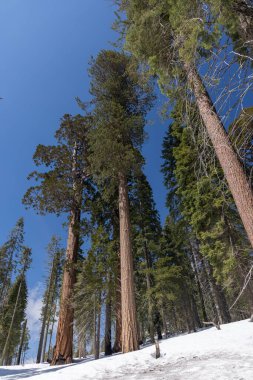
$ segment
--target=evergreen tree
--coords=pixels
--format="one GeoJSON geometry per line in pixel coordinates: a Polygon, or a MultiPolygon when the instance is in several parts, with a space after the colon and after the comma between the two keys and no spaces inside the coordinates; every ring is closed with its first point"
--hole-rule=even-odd
{"type": "Polygon", "coordinates": [[[30,265],[31,260],[30,258],[31,254],[31,250],[28,248],[24,248],[22,255],[22,261],[21,259],[22,268],[20,273],[16,279],[12,287],[10,288],[8,296],[7,301],[4,306],[1,314],[0,327],[0,334],[3,338],[0,340],[1,344],[0,349],[1,355],[1,359],[0,361],[1,365],[6,364],[11,364],[14,354],[16,353],[17,347],[20,341],[22,330],[22,324],[25,318],[25,311],[27,303],[27,288],[25,274],[30,265]]]}
{"type": "Polygon", "coordinates": [[[240,216],[252,246],[253,246],[253,194],[239,159],[235,151],[205,86],[198,70],[198,64],[208,57],[211,49],[219,46],[221,35],[218,27],[210,21],[210,13],[206,12],[202,2],[196,1],[186,2],[182,0],[175,1],[173,0],[151,1],[142,2],[134,0],[126,1],[116,1],[126,13],[127,18],[124,22],[124,32],[126,36],[126,48],[132,52],[139,59],[147,63],[154,74],[158,75],[161,88],[173,100],[187,82],[191,89],[196,102],[197,107],[215,151],[236,204],[240,216]]]}
{"type": "Polygon", "coordinates": [[[17,222],[14,228],[11,232],[9,238],[0,248],[0,311],[3,306],[5,302],[8,291],[11,285],[12,274],[13,276],[17,272],[18,266],[20,262],[20,255],[22,251],[23,247],[24,237],[24,221],[21,217],[17,222]]]}
{"type": "Polygon", "coordinates": [[[52,319],[54,319],[55,310],[55,306],[58,302],[60,295],[60,289],[62,277],[62,268],[64,265],[64,251],[60,244],[60,239],[56,236],[52,236],[51,242],[49,244],[47,248],[49,258],[48,262],[49,272],[48,277],[46,283],[46,289],[43,298],[43,305],[41,314],[42,324],[41,328],[39,344],[37,356],[37,363],[43,362],[45,359],[45,353],[48,334],[49,330],[49,326],[52,319]]]}
{"type": "Polygon", "coordinates": [[[110,241],[108,235],[101,224],[93,232],[91,237],[92,241],[90,250],[88,252],[87,256],[84,260],[79,274],[78,275],[75,294],[76,326],[79,337],[85,337],[82,342],[84,345],[84,341],[88,342],[88,340],[93,341],[93,351],[95,359],[99,359],[100,339],[101,309],[105,299],[108,286],[107,279],[108,270],[110,270],[109,253],[109,249],[110,241]]]}
{"type": "MultiPolygon", "coordinates": [[[[154,284],[153,267],[156,260],[160,242],[161,228],[159,216],[154,203],[152,190],[144,173],[142,173],[137,177],[133,177],[130,189],[130,203],[132,224],[133,244],[135,263],[136,278],[137,300],[138,320],[140,325],[139,330],[145,334],[145,330],[148,331],[151,341],[154,342],[155,332],[155,327],[159,328],[159,326],[155,326],[156,322],[157,311],[153,291],[154,284]]],[[[145,336],[141,336],[140,341],[144,340],[145,336]]]]}
{"type": "Polygon", "coordinates": [[[220,167],[214,157],[210,144],[205,144],[205,152],[203,152],[203,136],[200,129],[189,124],[179,127],[180,119],[175,113],[175,122],[170,126],[168,135],[165,140],[163,155],[165,162],[162,169],[166,174],[167,186],[171,183],[170,198],[175,193],[179,200],[178,205],[192,232],[195,236],[195,244],[193,236],[189,238],[195,247],[195,253],[193,252],[196,268],[199,262],[204,260],[202,267],[209,279],[209,289],[212,295],[216,311],[216,318],[221,323],[230,321],[227,303],[221,285],[228,290],[231,286],[231,282],[234,283],[234,291],[238,286],[238,276],[240,272],[241,264],[249,254],[249,247],[237,214],[233,200],[224,181],[220,167]]]}
{"type": "Polygon", "coordinates": [[[152,97],[150,85],[141,86],[139,80],[139,74],[137,62],[126,54],[110,51],[101,51],[96,59],[92,63],[90,68],[91,84],[91,94],[93,95],[95,127],[90,134],[90,144],[91,148],[90,159],[92,171],[96,180],[108,181],[111,187],[118,187],[119,205],[121,276],[122,332],[122,351],[126,352],[138,349],[138,341],[133,270],[132,245],[130,233],[131,229],[129,210],[128,185],[128,175],[140,168],[142,162],[139,150],[144,138],[145,115],[150,108],[152,97]]]}
{"type": "Polygon", "coordinates": [[[54,146],[47,146],[39,145],[36,150],[34,157],[35,164],[47,168],[44,172],[35,171],[28,177],[39,183],[30,188],[25,195],[23,201],[26,206],[32,207],[42,214],[47,213],[54,213],[58,215],[64,213],[68,213],[69,217],[68,239],[66,253],[66,260],[63,273],[63,283],[62,287],[59,318],[57,331],[56,344],[52,364],[65,363],[69,363],[72,361],[73,349],[73,329],[74,311],[71,303],[76,275],[76,265],[80,243],[80,220],[85,194],[89,188],[89,184],[87,168],[87,133],[91,124],[91,118],[88,114],[85,116],[78,115],[73,117],[69,115],[65,115],[61,121],[61,124],[55,135],[58,144],[54,146]]]}

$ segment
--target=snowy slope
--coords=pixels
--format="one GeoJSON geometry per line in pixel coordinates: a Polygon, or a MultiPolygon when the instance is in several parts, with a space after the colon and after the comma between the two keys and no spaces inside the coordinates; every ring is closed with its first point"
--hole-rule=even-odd
{"type": "Polygon", "coordinates": [[[133,353],[116,355],[108,358],[103,358],[97,361],[90,360],[79,362],[66,366],[50,367],[46,365],[32,365],[5,367],[0,368],[0,379],[7,380],[15,379],[48,380],[76,380],[123,379],[130,380],[134,379],[143,380],[147,379],[192,380],[253,380],[253,324],[247,320],[220,326],[222,331],[212,328],[195,333],[176,337],[160,342],[161,356],[160,360],[153,357],[155,350],[153,345],[133,353]]]}

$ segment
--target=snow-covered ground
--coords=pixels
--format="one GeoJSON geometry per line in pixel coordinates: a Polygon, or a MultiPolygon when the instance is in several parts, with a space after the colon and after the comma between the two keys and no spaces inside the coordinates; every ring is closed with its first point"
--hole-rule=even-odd
{"type": "Polygon", "coordinates": [[[142,380],[148,379],[191,380],[253,380],[253,324],[245,320],[221,326],[220,331],[213,327],[199,332],[167,339],[160,342],[161,358],[155,359],[154,355],[155,349],[152,345],[139,351],[127,354],[120,354],[98,360],[83,360],[67,366],[52,367],[45,365],[28,364],[23,366],[0,367],[0,379],[7,380],[19,379],[40,380],[77,380],[122,379],[131,380],[135,379],[142,380]]]}

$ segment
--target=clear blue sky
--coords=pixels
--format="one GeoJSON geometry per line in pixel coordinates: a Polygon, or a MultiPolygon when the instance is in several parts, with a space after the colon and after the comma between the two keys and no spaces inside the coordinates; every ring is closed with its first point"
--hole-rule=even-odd
{"type": "MultiPolygon", "coordinates": [[[[114,19],[114,8],[111,0],[0,0],[0,97],[4,98],[0,103],[0,176],[1,180],[0,197],[0,244],[5,241],[9,232],[19,217],[24,216],[25,220],[26,242],[33,250],[33,261],[28,280],[29,288],[34,290],[38,283],[43,281],[46,257],[45,248],[53,233],[62,236],[65,243],[66,233],[62,227],[62,220],[53,216],[38,216],[32,210],[25,211],[21,199],[28,186],[27,175],[34,169],[32,157],[37,144],[49,144],[53,142],[53,135],[59,124],[60,117],[65,113],[80,113],[75,101],[76,95],[85,101],[88,97],[89,81],[87,71],[89,58],[103,48],[112,48],[109,41],[115,41],[118,35],[110,29],[114,19]]],[[[156,111],[150,114],[153,123],[147,129],[150,136],[143,149],[147,162],[145,170],[154,192],[156,202],[163,221],[166,215],[165,204],[165,192],[160,171],[161,144],[166,125],[161,122],[156,111]]]]}

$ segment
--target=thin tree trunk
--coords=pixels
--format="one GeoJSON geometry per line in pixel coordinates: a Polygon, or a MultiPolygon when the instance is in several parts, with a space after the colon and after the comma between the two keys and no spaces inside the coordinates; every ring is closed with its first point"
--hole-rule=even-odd
{"type": "Polygon", "coordinates": [[[17,360],[17,365],[20,365],[22,350],[23,350],[23,346],[25,337],[27,322],[27,319],[26,319],[23,324],[22,333],[21,340],[18,353],[17,360]]]}
{"type": "Polygon", "coordinates": [[[192,256],[191,254],[192,264],[194,269],[195,275],[198,291],[201,307],[202,312],[202,316],[204,321],[208,321],[207,313],[206,311],[203,293],[202,290],[203,286],[201,284],[200,277],[197,260],[195,252],[196,250],[194,243],[190,242],[192,250],[192,256]]]}
{"type": "Polygon", "coordinates": [[[144,243],[144,248],[146,264],[146,281],[148,296],[148,315],[149,331],[151,342],[154,343],[155,341],[154,321],[153,320],[153,302],[151,294],[151,285],[152,281],[150,271],[151,267],[151,263],[150,256],[148,250],[146,240],[144,243]]]}
{"type": "Polygon", "coordinates": [[[192,293],[190,296],[190,302],[192,311],[194,326],[195,324],[195,329],[201,328],[202,326],[202,324],[200,320],[197,306],[195,298],[192,293]]]}
{"type": "Polygon", "coordinates": [[[112,309],[111,292],[111,288],[110,290],[111,285],[110,278],[109,281],[107,296],[106,301],[105,320],[105,339],[104,337],[105,343],[105,356],[113,355],[112,354],[111,333],[112,313],[112,309]]]}
{"type": "Polygon", "coordinates": [[[122,173],[119,173],[119,208],[120,230],[120,248],[121,270],[121,291],[122,313],[122,349],[123,353],[134,351],[139,349],[138,340],[138,333],[135,298],[133,267],[133,262],[131,242],[131,230],[129,210],[129,204],[127,182],[126,176],[122,173]]]}
{"type": "Polygon", "coordinates": [[[96,352],[97,332],[97,319],[96,302],[96,296],[94,293],[94,297],[93,314],[93,350],[94,358],[95,360],[96,352]]]}
{"type": "Polygon", "coordinates": [[[44,339],[43,343],[42,354],[42,362],[46,361],[45,360],[45,356],[47,341],[48,335],[49,325],[49,321],[48,319],[46,326],[44,339]]]}
{"type": "MultiPolygon", "coordinates": [[[[163,330],[165,338],[167,338],[167,322],[165,312],[163,307],[161,312],[162,316],[163,330]]],[[[158,338],[159,340],[159,337],[158,338]]]]}
{"type": "Polygon", "coordinates": [[[120,266],[120,259],[119,262],[119,270],[116,287],[115,307],[115,314],[116,319],[115,330],[115,339],[113,349],[113,353],[117,353],[122,351],[122,319],[121,300],[121,285],[120,266]]]}
{"type": "Polygon", "coordinates": [[[51,345],[53,332],[54,328],[55,321],[56,311],[56,306],[55,304],[54,311],[54,312],[52,324],[50,332],[49,344],[48,349],[47,357],[47,361],[49,360],[50,354],[51,345]]]}
{"type": "Polygon", "coordinates": [[[40,337],[37,355],[37,359],[36,362],[37,364],[44,360],[42,353],[43,345],[45,337],[45,330],[48,317],[48,311],[50,299],[50,295],[52,286],[53,276],[54,266],[54,262],[53,260],[52,265],[50,275],[49,283],[46,297],[46,301],[45,306],[43,312],[42,326],[41,327],[40,337]]]}
{"type": "Polygon", "coordinates": [[[99,359],[100,353],[100,334],[101,316],[101,295],[100,293],[98,303],[98,307],[96,306],[96,302],[95,300],[94,307],[94,358],[95,360],[99,359]]]}
{"type": "Polygon", "coordinates": [[[201,270],[199,270],[199,273],[201,278],[200,280],[201,286],[203,290],[203,294],[205,301],[205,305],[207,301],[207,297],[210,301],[210,309],[208,314],[212,321],[216,316],[216,306],[215,295],[212,287],[211,284],[215,281],[208,270],[208,267],[209,263],[205,257],[204,259],[201,253],[200,253],[198,240],[195,240],[195,243],[193,253],[195,260],[197,268],[200,266],[201,270]]]}
{"type": "Polygon", "coordinates": [[[247,179],[242,166],[238,157],[234,150],[232,145],[222,123],[208,94],[205,88],[201,78],[193,65],[185,63],[184,67],[186,71],[189,83],[192,85],[198,108],[210,138],[219,161],[222,168],[230,190],[232,194],[240,216],[245,229],[252,246],[253,248],[253,195],[251,187],[247,179]]]}
{"type": "Polygon", "coordinates": [[[213,276],[213,271],[211,266],[207,259],[205,259],[205,265],[207,270],[210,287],[213,297],[215,304],[216,311],[219,324],[227,323],[231,322],[231,317],[229,312],[228,307],[224,293],[220,285],[217,285],[215,280],[213,276]]]}
{"type": "Polygon", "coordinates": [[[79,244],[80,207],[71,212],[68,236],[66,256],[66,262],[64,268],[62,288],[61,293],[60,309],[56,339],[56,344],[51,365],[64,364],[68,364],[72,362],[73,352],[73,333],[74,311],[72,304],[73,291],[76,280],[76,270],[75,265],[77,260],[79,244]]]}
{"type": "Polygon", "coordinates": [[[83,334],[83,332],[79,334],[78,341],[78,355],[80,359],[86,357],[86,347],[85,349],[86,344],[85,339],[86,341],[85,336],[85,331],[83,334]]]}

